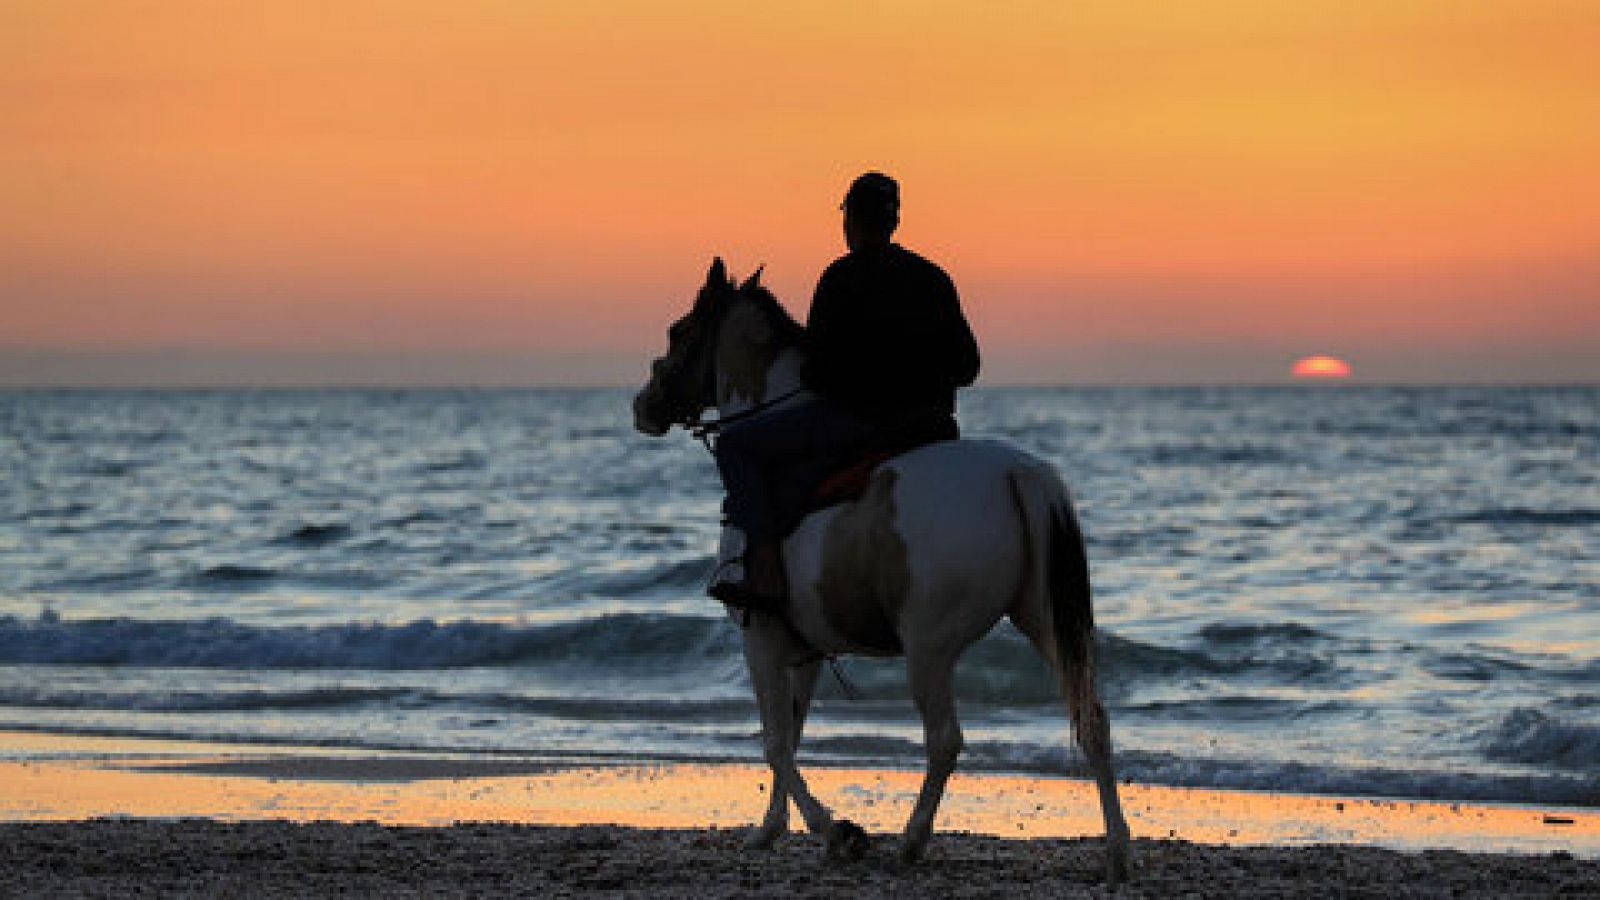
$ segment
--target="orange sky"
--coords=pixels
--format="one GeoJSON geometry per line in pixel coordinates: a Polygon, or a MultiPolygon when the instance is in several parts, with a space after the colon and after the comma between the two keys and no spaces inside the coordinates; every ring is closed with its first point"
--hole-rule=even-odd
{"type": "Polygon", "coordinates": [[[1292,360],[1319,351],[1351,359],[1361,380],[1600,380],[1600,5],[1592,2],[1056,2],[792,4],[485,0],[275,3],[10,0],[0,11],[0,382],[170,380],[173,354],[198,362],[182,378],[290,380],[634,381],[716,252],[740,272],[766,262],[769,282],[802,315],[817,272],[841,250],[836,205],[850,176],[875,166],[897,175],[904,189],[902,243],[932,255],[954,274],[987,355],[986,381],[1268,381],[1285,379],[1292,360]]]}

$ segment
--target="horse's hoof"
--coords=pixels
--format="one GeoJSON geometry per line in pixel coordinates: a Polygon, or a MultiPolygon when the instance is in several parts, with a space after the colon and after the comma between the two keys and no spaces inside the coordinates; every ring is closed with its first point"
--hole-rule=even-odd
{"type": "Polygon", "coordinates": [[[746,849],[758,851],[772,850],[779,839],[788,829],[771,829],[757,826],[745,840],[744,845],[746,849]]]}
{"type": "Polygon", "coordinates": [[[1106,883],[1108,887],[1115,888],[1126,883],[1128,879],[1128,866],[1126,857],[1120,854],[1113,854],[1107,858],[1106,873],[1106,883]]]}
{"type": "Polygon", "coordinates": [[[915,866],[923,857],[931,835],[931,830],[912,826],[901,837],[896,857],[897,866],[902,869],[908,869],[915,866]]]}
{"type": "Polygon", "coordinates": [[[1119,835],[1109,836],[1106,842],[1106,883],[1111,887],[1116,887],[1127,882],[1129,877],[1130,838],[1124,826],[1119,835]]]}
{"type": "Polygon", "coordinates": [[[826,856],[829,860],[839,862],[855,862],[865,857],[870,848],[870,838],[865,831],[851,821],[841,819],[831,824],[826,833],[826,856]]]}

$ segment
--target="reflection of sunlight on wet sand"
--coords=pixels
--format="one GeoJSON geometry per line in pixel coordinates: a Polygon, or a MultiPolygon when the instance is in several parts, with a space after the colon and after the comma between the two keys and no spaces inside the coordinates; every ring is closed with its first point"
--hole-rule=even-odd
{"type": "MultiPolygon", "coordinates": [[[[113,815],[141,817],[204,817],[228,820],[272,818],[440,825],[460,821],[504,821],[562,825],[602,823],[647,827],[742,827],[754,821],[765,807],[766,772],[752,765],[638,765],[559,767],[533,762],[332,754],[283,755],[283,751],[170,743],[0,734],[11,755],[33,756],[35,761],[0,762],[0,820],[66,820],[113,815]]],[[[1126,785],[1123,800],[1136,836],[1238,844],[1359,843],[1403,848],[1444,847],[1482,851],[1567,852],[1600,857],[1600,812],[1358,799],[1126,785]]],[[[1021,838],[1099,835],[1101,828],[1093,784],[1061,778],[956,775],[940,813],[939,828],[1021,838]]],[[[807,772],[815,791],[839,813],[878,833],[899,831],[921,781],[917,771],[817,769],[807,772]]]]}

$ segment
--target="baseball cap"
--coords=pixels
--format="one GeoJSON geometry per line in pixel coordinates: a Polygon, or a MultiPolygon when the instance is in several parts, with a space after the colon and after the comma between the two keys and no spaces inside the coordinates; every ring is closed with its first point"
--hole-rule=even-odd
{"type": "Polygon", "coordinates": [[[857,177],[849,187],[844,202],[844,207],[860,211],[869,211],[885,213],[897,213],[899,205],[898,183],[892,178],[880,172],[872,171],[857,177]]]}

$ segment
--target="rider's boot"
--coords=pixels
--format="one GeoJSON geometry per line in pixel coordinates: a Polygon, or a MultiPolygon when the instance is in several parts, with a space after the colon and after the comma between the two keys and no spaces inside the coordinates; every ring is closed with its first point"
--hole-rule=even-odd
{"type": "Polygon", "coordinates": [[[755,541],[735,557],[744,542],[742,532],[730,528],[725,530],[719,557],[721,562],[707,593],[721,602],[740,609],[778,610],[784,605],[786,596],[786,578],[779,540],[755,541]]]}
{"type": "Polygon", "coordinates": [[[776,539],[754,542],[746,553],[747,584],[752,596],[764,605],[780,609],[785,604],[787,597],[787,583],[785,566],[783,560],[781,542],[776,539]]]}

